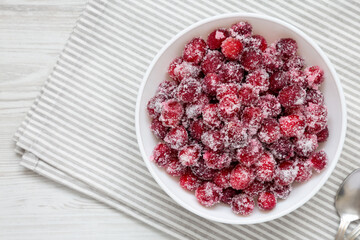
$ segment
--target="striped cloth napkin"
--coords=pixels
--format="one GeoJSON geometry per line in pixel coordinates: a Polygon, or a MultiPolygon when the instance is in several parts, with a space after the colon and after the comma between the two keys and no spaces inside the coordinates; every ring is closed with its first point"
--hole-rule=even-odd
{"type": "Polygon", "coordinates": [[[90,1],[78,22],[53,71],[15,136],[16,150],[22,156],[21,161],[22,165],[44,176],[92,197],[151,225],[179,239],[333,239],[339,220],[333,205],[334,197],[338,187],[346,175],[356,168],[360,167],[358,151],[360,130],[359,66],[360,34],[359,28],[360,18],[360,3],[355,1],[211,1],[147,1],[90,1]],[[188,26],[206,17],[229,12],[257,12],[280,18],[300,28],[316,41],[332,61],[341,79],[347,100],[349,124],[345,146],[340,160],[334,172],[320,192],[301,208],[279,219],[267,223],[244,226],[220,224],[203,219],[187,211],[176,204],[160,189],[147,170],[138,149],[134,125],[134,113],[137,91],[143,76],[152,59],[162,46],[178,32],[188,26]]]}

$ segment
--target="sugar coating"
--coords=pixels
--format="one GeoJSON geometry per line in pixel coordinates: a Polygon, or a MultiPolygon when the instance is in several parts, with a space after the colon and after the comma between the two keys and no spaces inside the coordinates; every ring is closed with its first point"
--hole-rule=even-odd
{"type": "Polygon", "coordinates": [[[196,189],[195,193],[195,197],[198,199],[199,203],[207,207],[210,207],[220,202],[220,200],[222,196],[222,188],[219,187],[214,184],[215,183],[209,182],[205,182],[207,183],[204,183],[196,189]]]}
{"type": "Polygon", "coordinates": [[[245,216],[250,215],[253,211],[255,204],[253,198],[245,194],[239,194],[235,196],[234,196],[231,203],[231,208],[234,213],[239,214],[245,216]]]}

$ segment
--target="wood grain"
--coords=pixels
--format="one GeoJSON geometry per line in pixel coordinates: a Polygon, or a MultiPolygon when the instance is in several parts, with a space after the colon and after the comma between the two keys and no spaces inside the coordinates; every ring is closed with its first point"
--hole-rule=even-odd
{"type": "Polygon", "coordinates": [[[15,0],[8,1],[2,0],[0,4],[0,239],[4,240],[11,239],[53,239],[150,239],[168,239],[168,236],[140,222],[95,201],[35,174],[18,165],[19,157],[13,151],[14,145],[12,137],[38,93],[43,83],[53,67],[56,60],[85,5],[87,1],[83,0],[64,0],[60,1],[52,0],[15,0]]]}

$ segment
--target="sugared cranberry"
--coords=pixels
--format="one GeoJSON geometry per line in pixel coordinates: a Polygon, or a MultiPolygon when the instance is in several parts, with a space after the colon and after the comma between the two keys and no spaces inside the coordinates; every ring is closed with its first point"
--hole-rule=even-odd
{"type": "Polygon", "coordinates": [[[312,171],[310,163],[307,161],[303,162],[302,160],[302,162],[298,162],[297,167],[298,167],[298,171],[297,175],[295,179],[296,182],[303,182],[307,181],[311,178],[312,174],[312,171]]]}
{"type": "Polygon", "coordinates": [[[228,84],[223,84],[219,85],[216,92],[216,96],[218,100],[220,100],[225,97],[231,95],[233,95],[238,96],[238,92],[240,88],[238,84],[232,83],[226,83],[228,84]]]}
{"type": "Polygon", "coordinates": [[[240,35],[241,36],[250,36],[252,33],[252,25],[247,22],[240,22],[231,26],[230,31],[232,36],[240,35]]]}
{"type": "Polygon", "coordinates": [[[186,105],[185,110],[186,117],[190,119],[195,119],[201,116],[203,108],[203,107],[209,103],[209,97],[205,94],[201,94],[197,99],[195,102],[190,103],[186,105]]]}
{"type": "Polygon", "coordinates": [[[265,68],[267,72],[272,73],[276,72],[277,71],[283,66],[283,62],[281,58],[279,53],[276,51],[275,46],[271,45],[270,47],[266,48],[264,52],[263,53],[263,63],[265,68]]]}
{"type": "Polygon", "coordinates": [[[271,153],[268,152],[264,152],[260,157],[257,163],[256,178],[257,180],[262,181],[270,181],[273,179],[276,165],[276,162],[274,158],[271,153]]]}
{"type": "Polygon", "coordinates": [[[216,104],[208,104],[203,107],[203,111],[202,113],[204,122],[207,126],[212,127],[219,127],[221,123],[221,121],[218,115],[218,105],[216,104]]]}
{"type": "Polygon", "coordinates": [[[247,136],[247,132],[243,125],[240,121],[237,121],[233,120],[235,121],[230,121],[225,125],[221,131],[225,145],[225,147],[230,147],[228,148],[234,149],[242,147],[246,144],[247,136]]]}
{"type": "Polygon", "coordinates": [[[195,38],[193,39],[185,45],[183,53],[183,59],[188,62],[192,62],[196,64],[200,64],[206,53],[207,45],[205,41],[203,39],[199,38],[195,38]]]}
{"type": "Polygon", "coordinates": [[[288,115],[290,116],[286,116],[280,117],[279,121],[280,125],[281,132],[284,136],[289,137],[294,137],[299,136],[303,134],[305,130],[305,120],[303,116],[295,115],[288,115]]]}
{"type": "Polygon", "coordinates": [[[315,89],[317,89],[320,84],[324,81],[324,73],[322,69],[321,70],[319,66],[313,66],[306,68],[305,71],[306,78],[309,86],[315,89]]]}
{"type": "Polygon", "coordinates": [[[222,43],[229,35],[228,31],[225,29],[218,29],[210,33],[207,39],[207,43],[210,49],[212,49],[212,50],[220,48],[222,43]]]}
{"type": "Polygon", "coordinates": [[[307,87],[307,83],[304,72],[302,70],[296,69],[291,69],[287,72],[289,76],[289,85],[296,85],[304,89],[308,88],[307,87]]]}
{"type": "Polygon", "coordinates": [[[223,149],[224,146],[223,137],[219,130],[209,130],[211,131],[204,132],[201,137],[201,140],[203,144],[214,151],[218,151],[223,149]]]}
{"type": "Polygon", "coordinates": [[[179,124],[179,122],[182,116],[183,116],[184,110],[180,102],[177,101],[173,99],[171,99],[162,103],[162,109],[161,114],[159,119],[163,122],[163,125],[170,127],[174,127],[179,124]]]}
{"type": "Polygon", "coordinates": [[[263,114],[264,118],[273,117],[274,117],[278,116],[281,112],[281,105],[276,97],[270,94],[266,94],[266,95],[261,96],[256,105],[261,109],[263,114]]]}
{"type": "Polygon", "coordinates": [[[311,165],[316,172],[319,172],[324,169],[327,164],[328,160],[327,156],[325,152],[326,151],[321,150],[321,151],[314,153],[310,158],[311,165]]]}
{"type": "Polygon", "coordinates": [[[167,145],[163,143],[158,143],[160,144],[157,144],[153,151],[152,156],[151,154],[150,160],[157,164],[158,166],[162,167],[168,164],[170,161],[172,157],[172,152],[171,148],[167,145]]]}
{"type": "Polygon", "coordinates": [[[295,106],[289,107],[284,109],[284,115],[292,115],[305,116],[305,111],[306,109],[304,105],[293,105],[295,106]]]}
{"type": "Polygon", "coordinates": [[[239,98],[235,95],[228,95],[221,99],[218,105],[218,112],[219,116],[223,119],[231,119],[235,117],[238,113],[240,110],[240,102],[239,98]]]}
{"type": "Polygon", "coordinates": [[[253,198],[252,198],[245,194],[237,194],[239,195],[234,196],[231,203],[231,208],[234,213],[239,214],[245,216],[250,215],[253,211],[255,204],[253,198]]]}
{"type": "Polygon", "coordinates": [[[147,109],[148,113],[151,118],[156,118],[160,116],[162,108],[162,104],[167,98],[166,96],[162,94],[159,94],[151,98],[147,104],[147,109]]]}
{"type": "Polygon", "coordinates": [[[206,94],[210,96],[216,96],[216,92],[218,87],[222,82],[222,81],[218,75],[214,73],[210,73],[206,75],[203,80],[203,89],[206,94]]]}
{"type": "Polygon", "coordinates": [[[259,35],[253,35],[250,40],[249,42],[249,46],[247,47],[257,48],[261,50],[263,52],[265,51],[267,47],[267,43],[266,40],[263,36],[259,35]]]}
{"type": "Polygon", "coordinates": [[[152,132],[153,132],[156,137],[163,140],[165,137],[169,129],[169,128],[163,125],[162,122],[157,119],[154,119],[152,122],[150,127],[152,132]]]}
{"type": "Polygon", "coordinates": [[[238,92],[239,98],[241,105],[246,106],[250,106],[256,102],[259,98],[259,89],[252,86],[253,85],[247,84],[243,84],[238,92]]]}
{"type": "Polygon", "coordinates": [[[260,131],[258,133],[258,137],[261,142],[268,144],[272,143],[276,141],[281,137],[280,126],[280,125],[276,119],[268,118],[263,121],[260,131]]]}
{"type": "Polygon", "coordinates": [[[284,61],[283,70],[288,71],[291,69],[302,69],[304,66],[304,59],[297,55],[294,55],[284,61]]]}
{"type": "Polygon", "coordinates": [[[304,89],[299,86],[296,85],[293,85],[285,87],[279,92],[278,99],[281,105],[285,107],[290,107],[294,105],[301,105],[304,103],[306,95],[306,91],[304,89]]]}
{"type": "Polygon", "coordinates": [[[289,196],[292,190],[292,186],[290,185],[285,185],[283,186],[275,184],[270,187],[270,191],[273,192],[276,198],[285,199],[289,196]]]}
{"type": "Polygon", "coordinates": [[[186,130],[183,126],[180,126],[173,128],[169,131],[164,139],[165,142],[169,144],[171,148],[178,150],[182,147],[186,145],[188,141],[188,135],[186,130]]]}
{"type": "Polygon", "coordinates": [[[186,166],[182,165],[178,160],[176,157],[172,157],[170,161],[165,167],[166,172],[172,176],[180,176],[186,172],[186,166]]]}
{"type": "Polygon", "coordinates": [[[317,136],[316,135],[308,134],[304,134],[297,138],[295,142],[295,149],[298,156],[303,157],[308,157],[315,151],[318,146],[317,136]]]}
{"type": "Polygon", "coordinates": [[[306,120],[307,126],[306,131],[309,133],[316,134],[325,128],[327,123],[327,108],[324,106],[311,103],[309,103],[305,110],[306,116],[306,120]]]}
{"type": "Polygon", "coordinates": [[[239,164],[232,170],[230,178],[230,183],[232,187],[233,188],[239,190],[244,189],[250,185],[254,179],[255,177],[253,171],[249,168],[245,166],[243,166],[239,164]]]}
{"type": "Polygon", "coordinates": [[[171,78],[176,81],[180,81],[181,80],[177,78],[179,77],[178,75],[178,69],[177,69],[180,65],[183,61],[184,60],[180,57],[176,58],[170,63],[170,64],[168,68],[168,73],[171,78]],[[177,70],[175,71],[176,68],[177,70]]]}
{"type": "Polygon", "coordinates": [[[246,166],[250,167],[252,165],[256,163],[262,154],[264,150],[262,144],[255,138],[251,139],[250,139],[244,147],[237,150],[237,154],[236,154],[238,161],[245,165],[246,166]]]}
{"type": "Polygon", "coordinates": [[[205,163],[209,168],[216,169],[222,169],[230,166],[230,164],[232,160],[228,154],[226,153],[220,153],[210,150],[204,152],[203,157],[205,163]]]}
{"type": "Polygon", "coordinates": [[[230,187],[229,188],[223,189],[222,196],[220,200],[222,202],[226,204],[230,205],[234,196],[238,194],[238,193],[239,192],[234,189],[230,187]]]}
{"type": "Polygon", "coordinates": [[[275,174],[274,179],[277,185],[282,185],[282,186],[291,184],[295,179],[297,175],[298,169],[297,165],[295,165],[293,161],[282,161],[277,167],[275,171],[275,174]]]}
{"type": "Polygon", "coordinates": [[[224,168],[217,172],[213,180],[215,184],[222,188],[226,188],[230,187],[230,180],[231,168],[224,168]]]}
{"type": "Polygon", "coordinates": [[[169,75],[174,81],[178,82],[182,81],[182,79],[191,77],[196,78],[200,76],[201,71],[200,67],[189,62],[183,61],[182,58],[176,58],[170,65],[168,71],[169,75]]]}
{"type": "Polygon", "coordinates": [[[200,204],[206,206],[206,207],[210,207],[220,202],[220,199],[222,195],[222,188],[219,187],[214,184],[215,183],[210,182],[206,182],[199,186],[195,191],[195,195],[200,204]]]}
{"type": "Polygon", "coordinates": [[[297,44],[295,40],[290,38],[281,38],[276,44],[276,50],[280,53],[283,58],[288,58],[296,54],[298,48],[297,44]]]}
{"type": "Polygon", "coordinates": [[[163,94],[169,98],[173,98],[174,96],[174,92],[178,85],[175,81],[170,81],[166,80],[159,84],[158,89],[158,94],[163,94]]]}
{"type": "Polygon", "coordinates": [[[268,89],[270,84],[269,80],[269,76],[267,72],[263,69],[258,69],[260,70],[256,70],[247,75],[246,80],[246,82],[252,86],[252,87],[258,89],[262,94],[262,92],[266,92],[268,89]]]}
{"type": "Polygon", "coordinates": [[[290,139],[284,138],[280,138],[280,139],[269,145],[268,147],[270,151],[276,159],[282,160],[282,159],[286,160],[289,159],[294,156],[294,146],[290,139]]]}
{"type": "Polygon", "coordinates": [[[200,159],[197,165],[191,167],[191,169],[194,175],[198,177],[199,179],[206,180],[212,180],[217,172],[217,170],[215,169],[208,168],[203,159],[200,159]]]}
{"type": "Polygon", "coordinates": [[[237,62],[233,61],[231,61],[224,64],[219,72],[219,75],[225,83],[239,83],[242,81],[244,74],[244,70],[242,66],[237,62]]]}
{"type": "Polygon", "coordinates": [[[181,176],[179,180],[180,184],[180,185],[182,188],[190,191],[194,191],[202,184],[202,180],[201,180],[194,175],[191,171],[187,171],[182,175],[181,176]]]}
{"type": "Polygon", "coordinates": [[[257,197],[259,193],[265,191],[266,189],[266,184],[263,182],[255,179],[248,187],[242,190],[243,192],[244,193],[251,197],[257,197]]]}
{"type": "Polygon", "coordinates": [[[237,60],[239,57],[243,49],[243,46],[240,40],[239,40],[235,38],[229,37],[223,41],[221,45],[221,50],[225,57],[230,60],[237,60]]]}
{"type": "Polygon", "coordinates": [[[200,82],[193,78],[186,78],[181,82],[177,89],[177,93],[176,95],[178,100],[183,101],[181,102],[189,103],[195,101],[199,96],[201,92],[201,87],[200,82]]]}
{"type": "Polygon", "coordinates": [[[275,195],[271,192],[261,192],[258,197],[258,200],[257,200],[259,208],[263,210],[269,210],[273,209],[276,205],[277,202],[276,199],[275,195]]]}
{"type": "Polygon", "coordinates": [[[263,60],[262,53],[260,50],[253,48],[249,48],[244,50],[242,55],[241,58],[241,62],[243,66],[246,71],[251,71],[255,70],[259,68],[263,65],[263,60]]]}
{"type": "Polygon", "coordinates": [[[200,120],[196,120],[191,123],[188,129],[189,131],[190,136],[194,139],[198,141],[201,141],[201,137],[205,130],[206,130],[205,123],[204,125],[203,120],[199,119],[200,120]]]}
{"type": "Polygon", "coordinates": [[[224,59],[225,61],[224,55],[220,52],[215,50],[212,50],[208,51],[203,60],[201,64],[201,68],[204,74],[213,73],[218,73],[221,68],[222,70],[224,63],[224,59]]]}
{"type": "Polygon", "coordinates": [[[256,134],[258,130],[261,126],[261,121],[262,123],[263,117],[262,112],[260,108],[251,106],[253,107],[246,107],[243,112],[242,115],[242,121],[245,127],[248,128],[250,136],[256,134]]]}
{"type": "Polygon", "coordinates": [[[324,97],[322,93],[318,90],[314,89],[309,89],[307,90],[306,99],[306,103],[310,103],[310,102],[314,104],[323,105],[324,103],[324,97]]]}
{"type": "Polygon", "coordinates": [[[276,71],[270,76],[269,81],[270,83],[269,87],[270,91],[276,94],[286,86],[289,84],[290,78],[289,74],[287,72],[281,71],[276,71]]]}
{"type": "Polygon", "coordinates": [[[328,127],[326,127],[315,135],[317,135],[317,140],[319,143],[324,142],[326,141],[329,136],[329,132],[328,127]]]}
{"type": "Polygon", "coordinates": [[[191,166],[196,165],[198,161],[201,156],[201,150],[202,150],[200,146],[196,144],[192,144],[194,145],[188,145],[180,149],[180,150],[178,153],[178,158],[180,163],[185,166],[191,166]]]}

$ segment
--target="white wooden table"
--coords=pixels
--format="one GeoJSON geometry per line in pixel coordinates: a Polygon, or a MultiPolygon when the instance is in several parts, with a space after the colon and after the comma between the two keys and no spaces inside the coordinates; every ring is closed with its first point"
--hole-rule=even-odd
{"type": "Polygon", "coordinates": [[[35,174],[18,165],[19,157],[13,151],[12,137],[38,93],[47,76],[50,72],[76,21],[85,6],[86,0],[0,0],[0,236],[0,240],[17,239],[21,240],[34,239],[57,239],[61,240],[72,239],[168,239],[168,236],[140,222],[114,210],[106,206],[35,174]]]}

